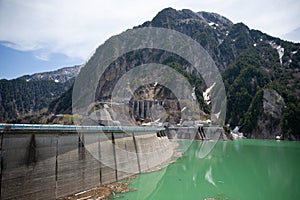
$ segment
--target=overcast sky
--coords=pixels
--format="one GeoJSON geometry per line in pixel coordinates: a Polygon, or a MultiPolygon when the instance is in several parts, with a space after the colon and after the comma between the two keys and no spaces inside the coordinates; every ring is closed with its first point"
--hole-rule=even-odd
{"type": "MultiPolygon", "coordinates": [[[[13,54],[7,55],[7,51],[15,50],[24,54],[24,59],[26,60],[26,53],[30,53],[28,59],[36,59],[44,63],[56,59],[56,55],[60,55],[63,64],[68,63],[64,61],[83,62],[90,56],[94,49],[111,36],[133,27],[153,18],[162,9],[168,7],[172,7],[176,9],[182,9],[187,8],[195,11],[206,11],[218,13],[226,17],[234,22],[243,22],[251,28],[260,30],[273,36],[282,37],[300,27],[300,0],[253,0],[249,1],[233,0],[152,0],[150,1],[136,0],[31,0],[0,0],[0,42],[3,53],[0,62],[1,71],[6,66],[14,67],[13,62],[14,59],[8,60],[13,54]],[[1,65],[5,61],[5,66],[1,65]],[[8,50],[6,47],[13,48],[8,50]]],[[[300,42],[300,36],[295,38],[295,33],[292,40],[300,42]]],[[[19,64],[18,68],[32,72],[19,64]]],[[[0,78],[5,77],[5,74],[0,74],[0,78]]],[[[60,65],[58,59],[55,65],[60,65]]]]}

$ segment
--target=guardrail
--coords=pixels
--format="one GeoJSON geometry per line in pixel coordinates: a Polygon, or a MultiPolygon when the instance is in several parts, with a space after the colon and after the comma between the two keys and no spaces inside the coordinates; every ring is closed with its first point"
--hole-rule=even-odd
{"type": "Polygon", "coordinates": [[[150,127],[130,126],[88,126],[68,125],[56,125],[36,124],[0,124],[0,130],[51,130],[56,131],[54,130],[61,131],[113,131],[117,132],[132,131],[142,131],[140,132],[147,131],[158,131],[165,130],[165,128],[163,127],[150,127]]]}

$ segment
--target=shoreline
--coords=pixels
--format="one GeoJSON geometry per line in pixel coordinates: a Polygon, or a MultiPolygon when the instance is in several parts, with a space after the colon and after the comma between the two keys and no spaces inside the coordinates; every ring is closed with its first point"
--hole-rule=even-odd
{"type": "Polygon", "coordinates": [[[83,191],[63,197],[56,199],[59,200],[85,200],[89,199],[98,200],[110,200],[108,199],[123,197],[118,195],[129,192],[137,190],[135,188],[131,188],[127,187],[131,184],[130,180],[134,179],[138,176],[134,175],[133,175],[129,177],[117,182],[100,186],[83,191]]]}

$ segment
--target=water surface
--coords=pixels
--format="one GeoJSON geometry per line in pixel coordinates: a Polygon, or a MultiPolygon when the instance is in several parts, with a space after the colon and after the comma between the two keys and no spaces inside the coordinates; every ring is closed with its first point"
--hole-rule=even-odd
{"type": "Polygon", "coordinates": [[[191,143],[185,140],[180,140],[180,149],[184,149],[189,146],[181,158],[174,163],[159,171],[139,175],[137,179],[133,180],[131,187],[136,188],[137,191],[124,194],[125,198],[132,200],[136,199],[140,200],[145,199],[161,200],[172,199],[196,199],[198,200],[207,198],[252,200],[255,199],[300,199],[300,142],[261,140],[219,141],[208,155],[201,159],[201,150],[206,144],[201,141],[194,141],[191,143]]]}

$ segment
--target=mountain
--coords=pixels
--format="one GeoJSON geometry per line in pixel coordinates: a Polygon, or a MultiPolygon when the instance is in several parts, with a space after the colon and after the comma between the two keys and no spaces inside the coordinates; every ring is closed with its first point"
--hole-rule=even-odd
{"type": "Polygon", "coordinates": [[[20,77],[20,79],[24,79],[27,81],[33,81],[48,80],[52,80],[52,81],[64,83],[73,78],[77,76],[79,72],[81,67],[80,65],[78,65],[71,67],[67,67],[59,69],[54,71],[48,72],[36,73],[32,75],[27,75],[20,77]]]}
{"type": "MultiPolygon", "coordinates": [[[[159,12],[152,20],[134,28],[151,27],[162,27],[176,30],[189,36],[201,44],[213,59],[222,74],[227,96],[227,104],[226,123],[232,128],[239,126],[246,136],[252,138],[275,138],[276,134],[293,139],[299,139],[299,125],[300,107],[299,103],[300,93],[299,77],[300,55],[300,45],[289,42],[270,36],[259,31],[249,29],[245,24],[241,23],[234,24],[230,20],[215,13],[201,12],[196,13],[190,10],[176,10],[171,8],[167,8],[159,12]]],[[[144,63],[155,62],[166,64],[183,74],[190,80],[192,85],[195,85],[197,98],[200,103],[200,107],[207,113],[209,113],[209,109],[203,100],[202,93],[208,88],[197,74],[188,74],[189,64],[165,52],[161,52],[157,50],[150,50],[146,49],[139,52],[133,52],[120,58],[115,66],[116,71],[125,71],[132,68],[136,63],[140,64],[144,63]],[[142,56],[135,56],[139,53],[142,56]]],[[[104,88],[104,92],[96,97],[99,100],[109,100],[111,91],[122,74],[106,74],[110,81],[102,81],[98,87],[104,88]]],[[[67,96],[71,97],[71,90],[65,94],[63,100],[56,100],[57,105],[52,105],[51,108],[60,108],[59,111],[70,111],[71,101],[66,99],[67,96]]],[[[50,111],[55,112],[55,109],[50,111]]]]}
{"type": "MultiPolygon", "coordinates": [[[[0,122],[25,122],[29,123],[32,118],[30,115],[44,108],[48,108],[50,102],[55,99],[59,97],[72,86],[74,79],[79,72],[81,66],[72,66],[74,67],[69,67],[50,72],[39,73],[31,75],[27,75],[11,80],[6,80],[4,79],[0,80],[0,122]],[[27,115],[28,120],[19,121],[23,115],[27,115]]],[[[31,122],[38,122],[38,120],[35,120],[31,122]]]]}
{"type": "Polygon", "coordinates": [[[216,63],[220,70],[224,70],[227,65],[234,60],[236,54],[243,50],[244,46],[234,44],[230,45],[231,43],[228,39],[228,35],[231,29],[242,29],[247,27],[240,27],[240,24],[234,25],[231,21],[226,18],[215,13],[202,12],[194,13],[193,11],[186,9],[181,10],[177,10],[170,8],[166,8],[160,12],[154,17],[152,21],[148,21],[141,25],[136,28],[149,27],[160,27],[172,29],[180,32],[185,34],[189,36],[201,44],[210,54],[216,63]],[[231,48],[233,52],[227,52],[227,48],[231,48]]]}
{"type": "MultiPolygon", "coordinates": [[[[178,31],[189,36],[201,44],[213,59],[222,75],[226,90],[227,104],[226,123],[232,128],[239,126],[241,131],[249,138],[273,138],[277,135],[291,139],[300,139],[300,100],[300,44],[296,44],[273,37],[259,31],[250,29],[243,23],[234,24],[228,19],[215,13],[203,12],[195,12],[186,9],[178,10],[167,8],[160,11],[153,19],[133,28],[152,27],[162,27],[178,31]]],[[[135,66],[145,63],[160,63],[168,65],[186,77],[190,84],[195,86],[195,93],[201,108],[206,114],[210,114],[210,106],[205,103],[202,93],[209,87],[204,82],[199,74],[190,71],[190,64],[170,53],[155,49],[144,49],[130,52],[117,59],[111,66],[111,71],[107,71],[105,75],[106,79],[100,80],[98,87],[104,89],[95,96],[96,100],[109,100],[112,90],[121,76],[135,66]]],[[[71,113],[72,87],[49,105],[48,112],[54,114],[71,113]]],[[[137,93],[146,94],[152,85],[141,88],[137,93]]],[[[161,90],[160,96],[155,97],[163,99],[167,96],[167,90],[161,90]]],[[[133,98],[142,99],[142,96],[137,95],[133,98]]],[[[98,56],[96,51],[92,58],[98,56]]],[[[88,70],[84,66],[81,70],[88,70]]]]}
{"type": "MultiPolygon", "coordinates": [[[[167,8],[158,13],[151,21],[146,22],[139,27],[162,27],[176,30],[189,36],[200,43],[209,53],[222,73],[227,95],[227,111],[226,122],[233,128],[238,125],[247,137],[260,138],[275,138],[276,135],[280,135],[299,140],[300,108],[299,100],[300,96],[300,86],[299,82],[300,72],[300,45],[285,41],[268,35],[256,30],[252,30],[242,23],[233,24],[230,20],[215,13],[201,12],[196,13],[189,10],[176,10],[171,8],[167,8]]],[[[206,89],[202,87],[202,92],[206,89]]]]}

